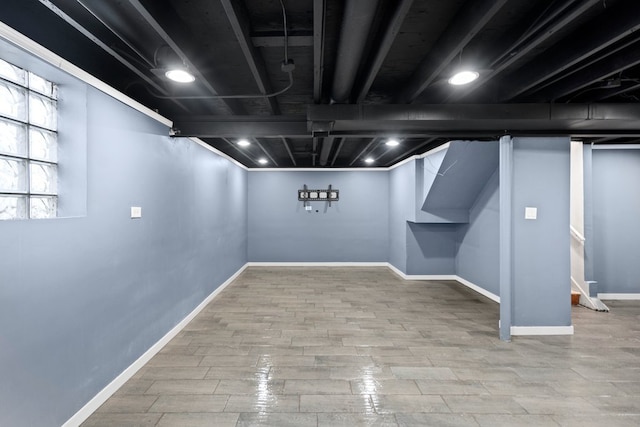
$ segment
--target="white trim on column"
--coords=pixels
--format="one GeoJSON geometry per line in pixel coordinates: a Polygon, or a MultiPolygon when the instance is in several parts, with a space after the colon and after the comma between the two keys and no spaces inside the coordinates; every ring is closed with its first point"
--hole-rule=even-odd
{"type": "Polygon", "coordinates": [[[602,300],[640,300],[640,293],[598,293],[598,298],[602,300]]]}
{"type": "Polygon", "coordinates": [[[573,325],[569,326],[511,326],[511,335],[516,336],[529,336],[552,335],[574,335],[574,329],[573,325]]]}
{"type": "Polygon", "coordinates": [[[226,287],[238,277],[246,268],[248,264],[245,264],[235,273],[215,290],[190,313],[181,321],[120,374],[88,402],[65,423],[61,427],[73,427],[78,426],[88,418],[92,414],[127,381],[167,344],[198,314],[226,287]]]}

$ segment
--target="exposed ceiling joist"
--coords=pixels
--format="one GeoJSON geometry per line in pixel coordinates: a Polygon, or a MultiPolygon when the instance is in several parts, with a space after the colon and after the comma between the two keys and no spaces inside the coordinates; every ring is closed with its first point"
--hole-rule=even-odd
{"type": "Polygon", "coordinates": [[[356,103],[361,103],[368,93],[384,61],[385,60],[408,13],[414,0],[401,0],[396,9],[388,25],[371,64],[367,68],[366,74],[363,79],[356,97],[356,103]]]}
{"type": "Polygon", "coordinates": [[[255,166],[259,166],[257,160],[247,154],[245,150],[240,149],[237,145],[227,138],[220,138],[230,145],[237,153],[238,153],[243,157],[249,160],[255,166]]]}
{"type": "Polygon", "coordinates": [[[253,140],[256,144],[269,159],[271,161],[272,165],[277,167],[278,163],[270,153],[264,146],[261,141],[257,138],[253,138],[253,140]]]}
{"type": "Polygon", "coordinates": [[[347,138],[342,138],[341,137],[340,142],[334,154],[331,164],[331,166],[334,166],[339,155],[344,145],[347,138]]]}
{"type": "Polygon", "coordinates": [[[122,0],[105,3],[91,0],[3,0],[0,21],[174,122],[173,136],[198,136],[254,168],[259,157],[266,157],[270,166],[293,167],[366,166],[363,157],[377,158],[380,166],[394,156],[393,162],[452,139],[481,140],[506,135],[569,135],[590,143],[595,138],[614,138],[612,142],[626,142],[640,133],[640,116],[634,107],[640,100],[640,3],[635,0],[372,0],[309,0],[302,2],[279,0],[222,0],[218,3],[199,0],[122,0]],[[454,88],[445,83],[451,72],[473,60],[481,76],[474,84],[454,88]],[[165,66],[181,58],[197,77],[191,85],[165,81],[165,66]],[[280,59],[285,44],[296,57],[295,79],[285,89],[270,93],[287,82],[280,59]],[[381,143],[392,136],[403,141],[394,150],[381,143]],[[255,140],[250,148],[236,146],[240,137],[255,140]],[[285,9],[288,44],[283,29],[283,5],[285,9]]]}
{"type": "Polygon", "coordinates": [[[512,99],[550,78],[559,74],[580,62],[604,50],[640,28],[640,3],[636,0],[625,0],[606,12],[598,21],[598,31],[594,31],[590,28],[585,28],[574,36],[563,40],[543,53],[535,62],[523,67],[514,76],[514,82],[501,91],[501,100],[507,100],[512,99]]]}
{"type": "Polygon", "coordinates": [[[385,166],[389,166],[394,164],[400,160],[406,157],[428,145],[431,144],[439,138],[435,137],[430,137],[425,140],[419,144],[415,146],[410,147],[401,154],[395,157],[391,160],[385,163],[385,166]]]}
{"type": "Polygon", "coordinates": [[[287,138],[283,137],[281,137],[281,139],[288,154],[290,158],[293,165],[293,166],[297,166],[297,163],[294,156],[287,138]]]}
{"type": "MultiPolygon", "coordinates": [[[[163,95],[169,95],[169,92],[163,87],[159,85],[140,70],[122,55],[109,46],[55,5],[48,0],[39,0],[41,4],[42,4],[48,8],[85,37],[90,40],[135,74],[137,76],[163,95]]],[[[183,110],[188,111],[187,107],[182,103],[176,100],[172,101],[183,110]]]]}
{"type": "Polygon", "coordinates": [[[314,73],[313,74],[314,85],[313,92],[313,98],[315,103],[320,103],[322,96],[323,73],[324,63],[324,54],[325,24],[326,0],[313,0],[313,55],[314,59],[313,66],[314,73]]]}
{"type": "MultiPolygon", "coordinates": [[[[265,66],[264,61],[260,53],[254,46],[251,41],[250,34],[250,24],[245,12],[241,8],[241,3],[233,2],[230,0],[220,0],[242,51],[244,55],[260,93],[263,94],[268,94],[272,93],[270,81],[265,66]]],[[[275,97],[266,97],[271,114],[280,114],[280,109],[277,101],[275,97]]]]}
{"type": "MultiPolygon", "coordinates": [[[[219,92],[212,81],[200,71],[196,65],[190,59],[188,53],[184,50],[182,46],[195,46],[194,42],[190,40],[186,40],[184,34],[180,32],[174,16],[168,14],[166,9],[157,7],[152,12],[145,7],[139,0],[127,0],[164,41],[184,62],[213,96],[217,96],[219,92]]],[[[223,101],[230,109],[234,114],[245,114],[246,111],[240,102],[234,99],[224,99],[223,101]]]]}
{"type": "MultiPolygon", "coordinates": [[[[609,77],[611,77],[632,67],[640,65],[640,43],[637,43],[616,56],[604,59],[585,69],[569,78],[561,80],[536,94],[544,99],[550,99],[555,100],[569,95],[586,88],[609,77]]],[[[581,93],[577,93],[572,97],[577,98],[581,93]]],[[[606,86],[601,87],[606,89],[606,86]]]]}
{"type": "Polygon", "coordinates": [[[357,161],[366,153],[377,143],[381,140],[377,137],[373,137],[369,142],[352,160],[349,164],[349,166],[352,166],[357,161]]]}
{"type": "Polygon", "coordinates": [[[155,64],[150,60],[148,58],[146,54],[138,49],[133,43],[125,37],[120,34],[112,25],[95,12],[86,4],[86,0],[76,0],[80,5],[113,34],[133,52],[143,61],[146,63],[149,68],[154,68],[155,64]]]}
{"type": "MultiPolygon", "coordinates": [[[[603,0],[582,0],[579,5],[575,7],[544,29],[520,46],[514,51],[510,48],[508,52],[502,52],[500,56],[502,58],[498,63],[494,63],[491,71],[481,76],[477,82],[461,91],[457,91],[449,95],[446,100],[448,102],[454,102],[464,98],[473,92],[521,59],[526,55],[558,32],[563,29],[581,16],[597,4],[603,0]]],[[[564,5],[559,6],[565,11],[564,10],[564,5]]]]}
{"type": "MultiPolygon", "coordinates": [[[[257,47],[277,48],[284,47],[284,36],[255,36],[251,36],[251,41],[254,47],[259,48],[257,47]]],[[[289,47],[310,47],[314,45],[314,36],[295,36],[289,35],[287,38],[289,47]]]]}
{"type": "Polygon", "coordinates": [[[336,61],[335,71],[331,93],[332,101],[338,103],[346,103],[350,101],[352,92],[359,68],[370,33],[371,27],[375,18],[379,0],[347,0],[342,23],[336,61]]]}
{"type": "Polygon", "coordinates": [[[398,103],[409,103],[413,101],[430,85],[436,81],[451,62],[470,41],[505,4],[508,0],[474,0],[467,3],[456,17],[454,21],[441,36],[436,45],[423,60],[409,81],[401,91],[398,97],[398,103]]]}
{"type": "MultiPolygon", "coordinates": [[[[623,96],[633,92],[640,91],[640,81],[637,81],[636,83],[618,90],[610,91],[596,98],[599,101],[622,95],[623,96]]],[[[639,99],[635,96],[636,100],[639,99]]],[[[633,95],[626,95],[629,96],[633,95]]]]}

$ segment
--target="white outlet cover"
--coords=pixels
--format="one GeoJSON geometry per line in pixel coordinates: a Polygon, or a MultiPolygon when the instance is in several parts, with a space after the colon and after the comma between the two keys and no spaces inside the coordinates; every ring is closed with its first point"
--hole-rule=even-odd
{"type": "Polygon", "coordinates": [[[132,206],[131,209],[131,218],[141,218],[142,216],[142,208],[140,207],[132,206]]]}
{"type": "Polygon", "coordinates": [[[533,220],[537,219],[537,208],[535,207],[525,207],[525,219],[528,219],[533,220]]]}

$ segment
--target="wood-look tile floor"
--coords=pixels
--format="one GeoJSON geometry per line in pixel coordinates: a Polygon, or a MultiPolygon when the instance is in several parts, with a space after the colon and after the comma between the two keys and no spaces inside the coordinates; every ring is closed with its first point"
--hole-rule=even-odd
{"type": "Polygon", "coordinates": [[[510,344],[498,340],[498,305],[454,282],[404,282],[386,268],[265,268],[251,267],[222,292],[190,324],[82,425],[87,426],[314,426],[607,426],[640,426],[640,301],[610,302],[611,313],[598,313],[582,308],[573,308],[574,336],[542,337],[515,337],[510,344]]]}

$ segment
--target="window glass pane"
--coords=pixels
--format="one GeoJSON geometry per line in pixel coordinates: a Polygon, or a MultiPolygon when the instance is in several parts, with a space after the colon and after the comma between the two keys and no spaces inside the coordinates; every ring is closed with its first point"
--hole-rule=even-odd
{"type": "Polygon", "coordinates": [[[0,115],[18,120],[25,121],[27,117],[26,112],[26,89],[20,88],[4,82],[0,81],[0,115]]]}
{"type": "Polygon", "coordinates": [[[6,61],[0,60],[0,77],[12,81],[21,85],[25,85],[25,71],[20,68],[14,66],[6,61]]]}
{"type": "Polygon", "coordinates": [[[57,211],[57,197],[30,197],[30,217],[35,219],[50,218],[55,218],[57,211]]]}
{"type": "Polygon", "coordinates": [[[0,153],[10,154],[18,156],[27,156],[26,133],[26,125],[16,123],[3,120],[0,120],[0,153]]]}
{"type": "Polygon", "coordinates": [[[0,192],[26,192],[27,188],[27,174],[26,161],[22,160],[0,157],[0,192]]]}
{"type": "Polygon", "coordinates": [[[30,157],[35,159],[48,161],[51,162],[57,162],[57,135],[53,132],[46,131],[41,129],[34,128],[30,128],[29,132],[30,150],[30,157]]]}
{"type": "Polygon", "coordinates": [[[57,166],[42,163],[30,162],[30,190],[32,193],[49,194],[57,194],[57,166]]]}
{"type": "Polygon", "coordinates": [[[50,82],[30,72],[29,73],[29,89],[40,93],[49,97],[54,97],[55,99],[55,94],[54,90],[55,86],[50,82]]]}
{"type": "Polygon", "coordinates": [[[0,195],[0,220],[15,219],[24,219],[27,217],[26,206],[26,196],[16,196],[0,195]]]}
{"type": "Polygon", "coordinates": [[[52,130],[56,130],[57,124],[57,119],[56,102],[44,97],[31,93],[29,95],[29,123],[52,130]]]}

